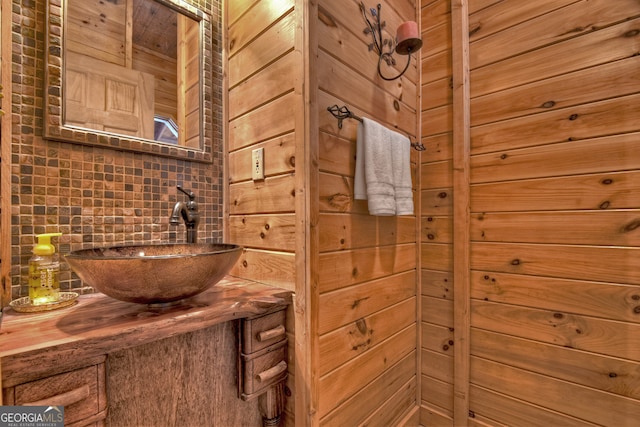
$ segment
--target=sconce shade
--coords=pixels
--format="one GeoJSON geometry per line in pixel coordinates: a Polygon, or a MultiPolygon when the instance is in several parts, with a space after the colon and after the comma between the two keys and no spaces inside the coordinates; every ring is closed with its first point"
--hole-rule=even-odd
{"type": "Polygon", "coordinates": [[[419,33],[418,24],[414,21],[406,21],[399,25],[397,29],[396,42],[396,53],[403,55],[407,55],[420,49],[423,44],[419,33]]]}

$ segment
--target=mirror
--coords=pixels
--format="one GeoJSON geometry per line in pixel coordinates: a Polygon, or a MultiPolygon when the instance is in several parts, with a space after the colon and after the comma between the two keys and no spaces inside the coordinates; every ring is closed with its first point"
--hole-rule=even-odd
{"type": "Polygon", "coordinates": [[[46,81],[45,138],[162,155],[199,161],[212,161],[212,148],[204,140],[212,126],[212,115],[204,110],[205,88],[211,88],[213,78],[204,65],[211,62],[211,23],[208,15],[180,0],[63,0],[61,8],[53,1],[49,2],[47,66],[46,81]]]}

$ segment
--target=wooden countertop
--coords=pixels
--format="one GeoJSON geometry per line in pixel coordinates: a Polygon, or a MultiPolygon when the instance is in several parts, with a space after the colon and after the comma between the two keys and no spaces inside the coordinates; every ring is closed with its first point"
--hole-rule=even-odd
{"type": "Polygon", "coordinates": [[[18,313],[9,307],[5,308],[0,325],[0,369],[2,373],[2,386],[7,387],[86,365],[93,359],[103,358],[108,353],[208,327],[231,320],[258,316],[286,307],[291,301],[292,292],[260,283],[227,276],[216,285],[203,293],[172,306],[160,308],[154,308],[144,305],[119,301],[100,293],[81,295],[74,306],[42,313],[18,313]]]}

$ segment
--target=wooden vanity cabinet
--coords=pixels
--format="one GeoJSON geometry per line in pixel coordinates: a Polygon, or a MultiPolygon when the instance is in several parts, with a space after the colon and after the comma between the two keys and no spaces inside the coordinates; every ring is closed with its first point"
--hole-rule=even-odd
{"type": "Polygon", "coordinates": [[[98,293],[81,296],[75,305],[50,312],[24,314],[5,308],[0,319],[0,365],[3,405],[39,404],[65,406],[65,426],[114,425],[259,425],[266,415],[270,420],[281,413],[284,387],[282,379],[286,378],[286,334],[284,330],[285,311],[291,302],[291,292],[264,284],[227,276],[219,284],[200,294],[174,305],[159,308],[119,301],[98,293]],[[279,399],[259,398],[250,402],[238,399],[236,371],[239,345],[237,323],[247,325],[248,348],[242,350],[253,371],[247,376],[260,379],[250,395],[275,396],[279,399]],[[260,404],[277,400],[277,405],[260,404]],[[158,398],[166,398],[163,404],[158,404],[158,398]]]}
{"type": "Polygon", "coordinates": [[[104,359],[101,363],[84,367],[4,388],[3,393],[3,405],[21,406],[64,406],[65,427],[103,426],[107,412],[107,406],[105,372],[104,359]]]}

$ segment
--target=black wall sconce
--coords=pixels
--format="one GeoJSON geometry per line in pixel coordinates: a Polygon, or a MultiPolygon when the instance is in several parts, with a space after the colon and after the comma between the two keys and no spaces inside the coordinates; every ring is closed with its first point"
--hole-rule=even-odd
{"type": "Polygon", "coordinates": [[[423,45],[419,32],[417,23],[413,21],[407,21],[401,24],[398,28],[395,40],[383,38],[382,31],[386,25],[385,21],[381,21],[381,4],[377,4],[377,9],[371,8],[369,9],[373,22],[368,17],[364,4],[360,1],[360,8],[367,26],[364,30],[364,34],[371,34],[373,38],[373,42],[369,45],[369,51],[374,50],[379,56],[377,68],[379,76],[383,79],[387,81],[395,80],[403,75],[409,67],[412,53],[418,51],[423,45]],[[395,66],[396,62],[393,56],[394,52],[399,54],[408,56],[406,65],[402,71],[397,75],[393,77],[384,76],[381,71],[381,64],[383,60],[389,66],[395,66]]]}

